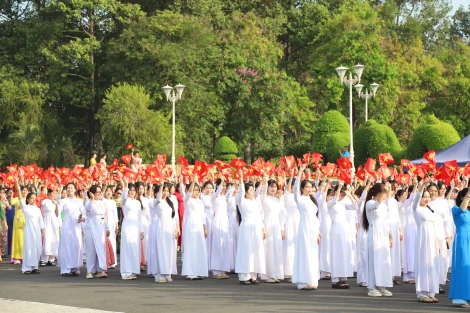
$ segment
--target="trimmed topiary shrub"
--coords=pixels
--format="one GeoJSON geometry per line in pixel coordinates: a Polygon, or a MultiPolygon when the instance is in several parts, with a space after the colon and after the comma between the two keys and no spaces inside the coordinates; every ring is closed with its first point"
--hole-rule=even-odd
{"type": "Polygon", "coordinates": [[[335,142],[335,146],[337,138],[341,138],[340,141],[344,143],[343,146],[345,145],[349,146],[349,139],[346,143],[341,139],[346,138],[349,138],[349,123],[347,119],[338,111],[334,110],[330,110],[321,116],[317,122],[314,133],[314,142],[312,148],[312,152],[318,152],[324,154],[324,162],[328,161],[335,162],[339,156],[338,149],[341,149],[342,147],[336,149],[335,152],[333,148],[329,149],[328,148],[328,141],[330,136],[336,134],[342,134],[335,137],[335,139],[331,142],[335,142]]]}
{"type": "Polygon", "coordinates": [[[407,152],[406,154],[409,159],[414,159],[421,158],[426,151],[433,150],[438,152],[460,141],[460,137],[454,127],[450,124],[439,120],[433,115],[429,115],[424,117],[422,122],[415,130],[412,138],[407,148],[407,152]]]}
{"type": "Polygon", "coordinates": [[[379,153],[391,153],[393,156],[396,163],[399,164],[400,160],[403,155],[403,150],[393,130],[388,125],[380,124],[374,120],[370,119],[366,123],[357,128],[354,133],[354,145],[355,163],[356,165],[365,163],[368,157],[377,158],[379,153]]]}
{"type": "Polygon", "coordinates": [[[337,159],[339,159],[341,156],[338,150],[342,150],[344,146],[349,146],[350,141],[349,134],[349,133],[340,132],[336,132],[329,135],[327,139],[327,147],[326,154],[328,157],[328,161],[331,162],[335,163],[337,159]]]}
{"type": "Polygon", "coordinates": [[[214,148],[214,153],[215,159],[217,159],[226,162],[230,162],[232,159],[237,157],[238,151],[236,145],[230,138],[226,136],[222,136],[217,142],[214,148]]]}

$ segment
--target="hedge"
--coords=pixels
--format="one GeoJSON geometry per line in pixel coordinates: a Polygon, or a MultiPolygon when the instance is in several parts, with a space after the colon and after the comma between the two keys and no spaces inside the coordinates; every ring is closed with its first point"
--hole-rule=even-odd
{"type": "Polygon", "coordinates": [[[436,152],[440,151],[460,141],[460,136],[451,124],[441,121],[433,115],[429,115],[423,118],[423,121],[416,129],[408,146],[406,155],[410,159],[422,158],[423,154],[430,150],[434,150],[436,152]]]}
{"type": "Polygon", "coordinates": [[[393,156],[395,161],[399,164],[400,160],[403,155],[403,150],[392,128],[384,124],[380,124],[371,118],[366,123],[357,128],[354,133],[354,145],[355,163],[356,165],[365,163],[368,157],[377,158],[379,153],[391,153],[393,156]]]}
{"type": "MultiPolygon", "coordinates": [[[[327,153],[327,144],[328,138],[331,134],[338,133],[345,133],[349,138],[349,123],[347,119],[338,111],[334,110],[330,110],[321,116],[317,122],[314,133],[314,143],[312,149],[313,151],[321,153],[327,153]]],[[[349,146],[349,140],[347,144],[349,146]]],[[[332,160],[336,160],[334,157],[332,160]]]]}
{"type": "Polygon", "coordinates": [[[214,153],[215,159],[217,159],[226,162],[230,162],[232,159],[237,157],[238,151],[236,145],[230,138],[226,136],[222,136],[217,142],[214,148],[214,153]]]}
{"type": "Polygon", "coordinates": [[[349,134],[350,133],[339,132],[335,132],[337,133],[330,134],[327,138],[327,146],[326,150],[327,160],[329,162],[336,163],[337,159],[341,158],[339,151],[337,150],[343,150],[341,149],[345,146],[349,146],[350,141],[349,134]]]}

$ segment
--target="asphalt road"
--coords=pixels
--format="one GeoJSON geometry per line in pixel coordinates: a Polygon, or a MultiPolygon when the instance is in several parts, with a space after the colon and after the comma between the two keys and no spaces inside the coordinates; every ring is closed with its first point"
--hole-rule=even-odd
{"type": "Polygon", "coordinates": [[[437,295],[441,303],[434,304],[418,303],[413,285],[406,284],[390,288],[395,296],[374,298],[368,297],[365,288],[355,286],[355,279],[350,279],[351,287],[348,291],[332,289],[330,281],[321,281],[318,291],[298,291],[295,285],[290,283],[270,284],[262,283],[257,286],[240,286],[236,275],[231,275],[229,280],[218,281],[210,278],[200,281],[189,281],[178,275],[173,276],[173,283],[155,283],[152,277],[141,274],[136,281],[124,281],[120,279],[119,269],[110,270],[108,279],[85,280],[86,269],[82,267],[80,277],[61,277],[57,267],[42,267],[39,275],[22,275],[20,265],[1,264],[0,269],[0,298],[60,305],[74,308],[69,308],[0,300],[0,312],[90,312],[86,310],[76,311],[75,308],[84,308],[117,312],[170,312],[203,313],[260,312],[421,312],[425,313],[436,312],[460,312],[469,310],[453,307],[446,294],[437,295]]]}

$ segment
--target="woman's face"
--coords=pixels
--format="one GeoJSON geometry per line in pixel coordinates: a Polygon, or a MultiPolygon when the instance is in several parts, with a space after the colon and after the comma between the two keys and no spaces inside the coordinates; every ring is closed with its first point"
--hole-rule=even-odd
{"type": "Polygon", "coordinates": [[[24,186],[21,190],[22,195],[23,199],[27,196],[28,192],[28,189],[25,187],[24,186]]]}
{"type": "Polygon", "coordinates": [[[313,187],[311,183],[309,182],[308,181],[302,190],[301,188],[302,195],[309,196],[312,192],[312,187],[313,187]]]}
{"type": "MultiPolygon", "coordinates": [[[[423,207],[428,205],[431,201],[431,197],[430,192],[426,191],[423,194],[423,195],[420,202],[420,206],[424,206],[423,207]]],[[[437,193],[437,188],[436,191],[437,193]]]]}
{"type": "Polygon", "coordinates": [[[250,186],[248,190],[247,190],[245,194],[245,198],[249,199],[250,200],[254,198],[255,192],[254,187],[252,186],[250,186]]]}
{"type": "Polygon", "coordinates": [[[200,194],[200,187],[198,186],[194,186],[192,194],[192,198],[199,198],[200,194]]]}
{"type": "Polygon", "coordinates": [[[95,199],[97,200],[101,200],[103,199],[103,195],[102,190],[99,186],[96,190],[96,192],[94,194],[95,199]]]}
{"type": "Polygon", "coordinates": [[[28,202],[28,204],[33,205],[34,205],[36,200],[36,196],[37,195],[33,194],[29,197],[28,202]]]}
{"type": "Polygon", "coordinates": [[[213,190],[213,188],[212,184],[209,184],[205,186],[203,192],[206,195],[208,195],[212,194],[213,190]]]}
{"type": "Polygon", "coordinates": [[[68,185],[66,189],[67,196],[70,197],[74,197],[75,195],[75,191],[76,191],[74,186],[72,185],[68,185]]]}
{"type": "Polygon", "coordinates": [[[272,184],[268,186],[268,191],[267,189],[268,195],[273,196],[275,196],[278,190],[278,187],[276,183],[272,183],[272,184]]]}
{"type": "Polygon", "coordinates": [[[138,189],[138,195],[141,196],[145,193],[145,187],[142,185],[140,185],[138,189]]]}
{"type": "Polygon", "coordinates": [[[339,198],[340,202],[345,196],[347,194],[343,191],[341,191],[340,194],[339,198]]]}
{"type": "Polygon", "coordinates": [[[56,198],[57,196],[57,191],[53,190],[55,191],[51,191],[53,192],[49,193],[48,198],[52,200],[56,198]]]}
{"type": "Polygon", "coordinates": [[[168,196],[169,198],[170,192],[168,187],[164,187],[163,191],[162,192],[162,199],[166,199],[168,196]]]}
{"type": "Polygon", "coordinates": [[[93,154],[92,158],[96,158],[98,156],[95,154],[93,154]]]}
{"type": "Polygon", "coordinates": [[[107,199],[111,199],[113,193],[111,189],[109,188],[107,188],[105,192],[105,198],[107,199]]]}
{"type": "Polygon", "coordinates": [[[135,187],[131,187],[130,189],[129,187],[128,196],[133,199],[134,199],[136,195],[136,191],[135,187]]]}
{"type": "Polygon", "coordinates": [[[172,185],[170,190],[170,194],[173,195],[175,192],[175,187],[176,186],[172,185]]]}
{"type": "Polygon", "coordinates": [[[444,185],[443,184],[439,190],[439,197],[444,197],[447,190],[446,186],[444,185]]]}
{"type": "Polygon", "coordinates": [[[9,190],[7,193],[8,198],[12,198],[14,194],[13,190],[9,190]]]}
{"type": "Polygon", "coordinates": [[[78,195],[81,199],[82,198],[84,197],[84,190],[79,190],[78,195]]]}
{"type": "Polygon", "coordinates": [[[335,194],[334,193],[333,191],[332,191],[328,193],[326,199],[327,202],[333,199],[335,194]]]}
{"type": "Polygon", "coordinates": [[[404,191],[402,195],[399,197],[399,201],[402,202],[406,201],[406,200],[408,196],[408,191],[404,191]]]}
{"type": "Polygon", "coordinates": [[[63,199],[67,197],[67,190],[65,189],[64,188],[61,192],[61,199],[63,199]]]}
{"type": "Polygon", "coordinates": [[[438,190],[436,186],[432,186],[429,188],[428,189],[431,199],[431,201],[435,200],[438,196],[439,194],[438,190]]]}

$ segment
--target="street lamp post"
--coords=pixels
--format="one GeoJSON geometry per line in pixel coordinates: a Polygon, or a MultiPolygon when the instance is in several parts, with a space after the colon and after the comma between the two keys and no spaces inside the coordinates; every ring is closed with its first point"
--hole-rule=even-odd
{"type": "Polygon", "coordinates": [[[374,82],[374,83],[370,85],[371,91],[369,93],[367,87],[365,93],[363,93],[361,92],[364,85],[358,84],[355,87],[358,93],[358,96],[361,98],[365,99],[365,120],[367,123],[368,119],[368,99],[375,97],[377,89],[378,89],[379,85],[374,82]]]}
{"type": "Polygon", "coordinates": [[[336,70],[341,81],[343,83],[349,87],[349,104],[350,116],[349,120],[350,126],[350,159],[353,166],[353,171],[355,170],[354,163],[354,159],[353,136],[353,115],[352,92],[352,87],[360,83],[361,76],[364,68],[364,65],[357,64],[357,65],[353,67],[354,71],[356,74],[354,77],[351,70],[349,73],[349,77],[345,79],[345,75],[348,70],[348,68],[342,66],[335,69],[336,70]]]}
{"type": "Polygon", "coordinates": [[[185,87],[184,85],[179,84],[174,87],[174,88],[168,85],[167,85],[161,89],[163,89],[166,96],[167,101],[171,101],[172,103],[172,154],[171,158],[172,168],[173,173],[175,173],[175,161],[176,163],[175,154],[175,102],[179,100],[181,100],[181,96],[185,87]],[[176,92],[175,94],[175,90],[176,88],[176,92]]]}

